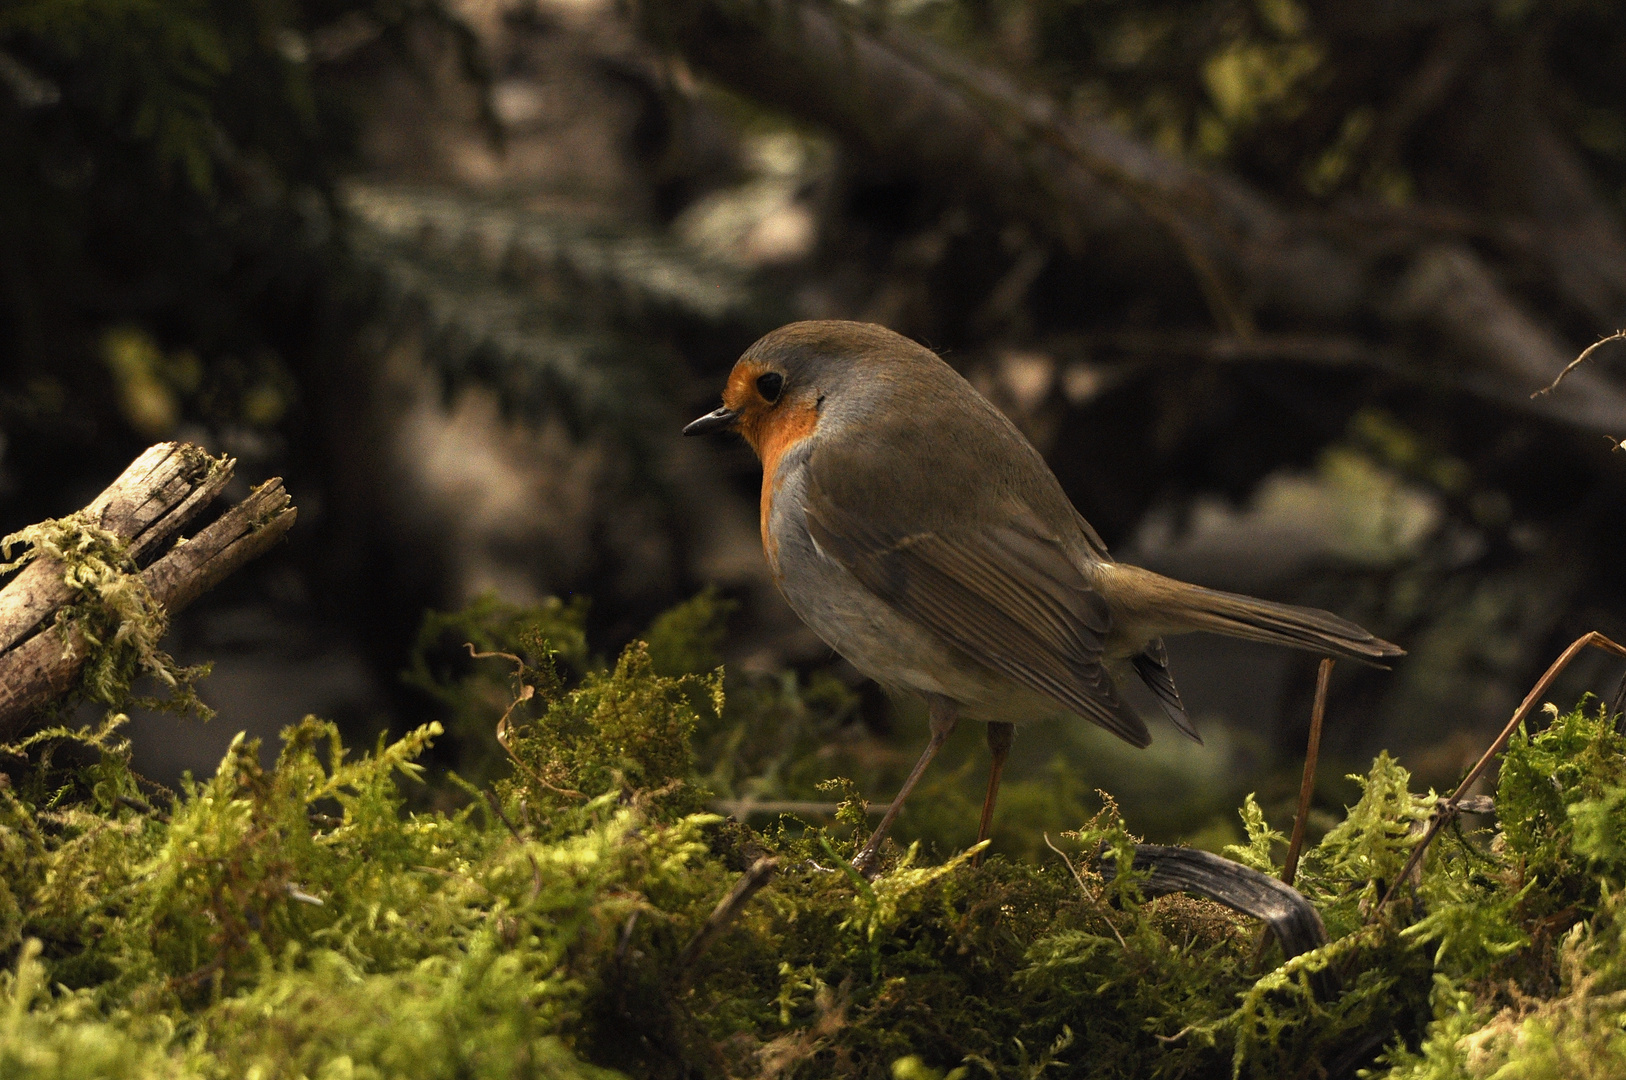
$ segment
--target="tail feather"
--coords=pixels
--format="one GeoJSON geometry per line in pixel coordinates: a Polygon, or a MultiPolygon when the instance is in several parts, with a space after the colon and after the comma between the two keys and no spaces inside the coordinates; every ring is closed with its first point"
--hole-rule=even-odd
{"type": "Polygon", "coordinates": [[[1370,633],[1359,625],[1323,610],[1290,605],[1189,585],[1180,592],[1185,623],[1191,629],[1286,646],[1385,667],[1384,661],[1404,655],[1405,650],[1370,633]]]}
{"type": "Polygon", "coordinates": [[[1180,731],[1199,744],[1204,741],[1187,714],[1170,671],[1166,648],[1161,638],[1152,640],[1144,651],[1132,659],[1132,666],[1145,684],[1157,698],[1164,712],[1180,731]]]}

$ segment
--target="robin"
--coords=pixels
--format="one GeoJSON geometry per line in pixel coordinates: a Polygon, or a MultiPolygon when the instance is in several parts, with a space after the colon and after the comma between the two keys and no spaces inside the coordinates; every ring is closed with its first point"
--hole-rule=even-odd
{"type": "Polygon", "coordinates": [[[1064,714],[1082,717],[1140,748],[1150,744],[1148,728],[1117,690],[1132,675],[1145,682],[1179,731],[1200,742],[1171,676],[1163,639],[1171,634],[1205,631],[1376,664],[1404,654],[1402,649],[1331,613],[1204,588],[1114,561],[1097,533],[1071,503],[1042,457],[1010,421],[932,351],[882,326],[844,321],[808,321],[787,325],[757,340],[735,364],[722,395],[724,405],[684,427],[685,436],[736,429],[762,460],[760,527],[767,563],[784,598],[813,631],[861,672],[891,690],[914,690],[929,703],[930,742],[853,865],[870,874],[882,841],[909,794],[961,716],[985,722],[993,760],[978,840],[987,840],[1001,775],[1017,721],[1064,714]]]}

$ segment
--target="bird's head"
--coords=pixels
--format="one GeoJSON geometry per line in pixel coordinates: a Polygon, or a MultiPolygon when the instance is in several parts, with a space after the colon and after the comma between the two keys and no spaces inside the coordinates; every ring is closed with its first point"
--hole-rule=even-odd
{"type": "Polygon", "coordinates": [[[688,436],[723,430],[737,430],[766,462],[770,447],[780,448],[810,433],[823,415],[862,395],[862,387],[891,379],[900,361],[917,359],[917,354],[931,355],[922,347],[899,334],[878,325],[836,320],[795,322],[763,336],[740,357],[728,377],[722,396],[724,405],[690,423],[682,432],[688,436]]]}

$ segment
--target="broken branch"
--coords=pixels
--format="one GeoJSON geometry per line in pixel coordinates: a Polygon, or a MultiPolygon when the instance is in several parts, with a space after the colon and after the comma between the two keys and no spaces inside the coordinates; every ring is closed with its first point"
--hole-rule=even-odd
{"type": "Polygon", "coordinates": [[[163,443],[148,449],[86,509],[46,528],[38,525],[11,538],[34,543],[26,565],[0,592],[0,738],[15,735],[41,707],[73,689],[88,659],[98,650],[111,647],[127,630],[122,618],[112,642],[96,642],[71,607],[87,595],[74,571],[74,561],[87,545],[97,547],[103,574],[116,579],[108,588],[135,590],[143,610],[152,611],[160,623],[281,540],[298,516],[278,478],[258,486],[245,500],[188,540],[180,540],[146,569],[138,569],[137,558],[159,549],[223,489],[236,464],[230,458],[213,458],[191,444],[163,443]],[[57,540],[79,536],[72,550],[58,549],[57,540]]]}
{"type": "Polygon", "coordinates": [[[1123,273],[1185,263],[1220,326],[1242,342],[1252,338],[1255,311],[1305,328],[1362,320],[1428,329],[1465,362],[1462,367],[1410,362],[1502,407],[1572,427],[1609,432],[1626,428],[1626,393],[1601,377],[1567,389],[1561,401],[1531,405],[1528,387],[1560,364],[1571,350],[1506,287],[1497,273],[1469,245],[1418,235],[1404,240],[1397,280],[1351,222],[1295,212],[1234,173],[1199,168],[1099,119],[1069,114],[1046,96],[1028,91],[1001,72],[964,59],[897,25],[881,27],[808,0],[672,0],[640,7],[651,35],[732,87],[829,129],[876,159],[909,170],[925,183],[984,199],[1007,218],[1025,221],[1074,250],[1089,242],[1097,259],[1123,273]]]}
{"type": "MultiPolygon", "coordinates": [[[[1294,888],[1270,876],[1214,854],[1196,849],[1142,844],[1137,846],[1132,864],[1135,869],[1149,871],[1145,886],[1148,895],[1158,896],[1174,892],[1196,892],[1230,908],[1264,921],[1280,942],[1288,959],[1327,943],[1325,926],[1313,905],[1294,888]]],[[[1115,875],[1115,867],[1104,861],[1100,871],[1108,880],[1115,875]]]]}

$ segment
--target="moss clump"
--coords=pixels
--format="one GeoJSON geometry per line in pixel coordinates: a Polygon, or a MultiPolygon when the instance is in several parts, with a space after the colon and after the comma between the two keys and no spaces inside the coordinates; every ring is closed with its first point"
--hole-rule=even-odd
{"type": "MultiPolygon", "coordinates": [[[[1152,1077],[1376,1075],[1416,1078],[1576,1075],[1577,1061],[1603,1076],[1621,1060],[1626,991],[1626,742],[1603,716],[1578,709],[1511,743],[1497,794],[1502,826],[1486,833],[1445,830],[1415,880],[1376,918],[1373,911],[1434,804],[1390,758],[1379,757],[1345,819],[1303,858],[1300,884],[1327,922],[1329,944],[1287,962],[1257,951],[1258,926],[1206,900],[1180,895],[1145,901],[1129,864],[1135,842],[1110,802],[1038,860],[935,858],[891,847],[886,872],[870,883],[848,867],[866,818],[856,803],[818,829],[784,817],[763,832],[704,812],[712,777],[739,787],[810,775],[795,754],[767,750],[771,734],[803,747],[851,704],[791,677],[749,683],[726,695],[706,641],[718,608],[709,596],[662,622],[667,643],[630,646],[611,667],[594,664],[558,605],[528,613],[489,604],[443,630],[478,629],[486,659],[425,676],[512,769],[457,811],[408,810],[436,724],[353,758],[332,725],[310,718],[286,730],[276,764],[265,767],[253,742],[236,741],[215,775],[162,799],[130,771],[115,723],[93,733],[49,732],[0,752],[0,951],[0,1074],[9,1077],[811,1077],[1152,1077]],[[698,956],[689,946],[743,867],[776,855],[780,872],[698,956]],[[1118,865],[1110,881],[1095,872],[1098,855],[1118,865]]],[[[1233,857],[1270,871],[1277,839],[1250,800],[1233,857]]]]}
{"type": "Polygon", "coordinates": [[[689,780],[694,772],[690,741],[701,711],[719,712],[722,705],[721,676],[682,675],[675,677],[659,675],[644,642],[633,642],[610,671],[591,671],[575,690],[543,701],[537,716],[510,720],[505,741],[518,768],[513,781],[503,786],[546,807],[585,801],[590,793],[616,790],[625,797],[652,803],[665,812],[695,812],[704,807],[710,793],[689,780]]]}

